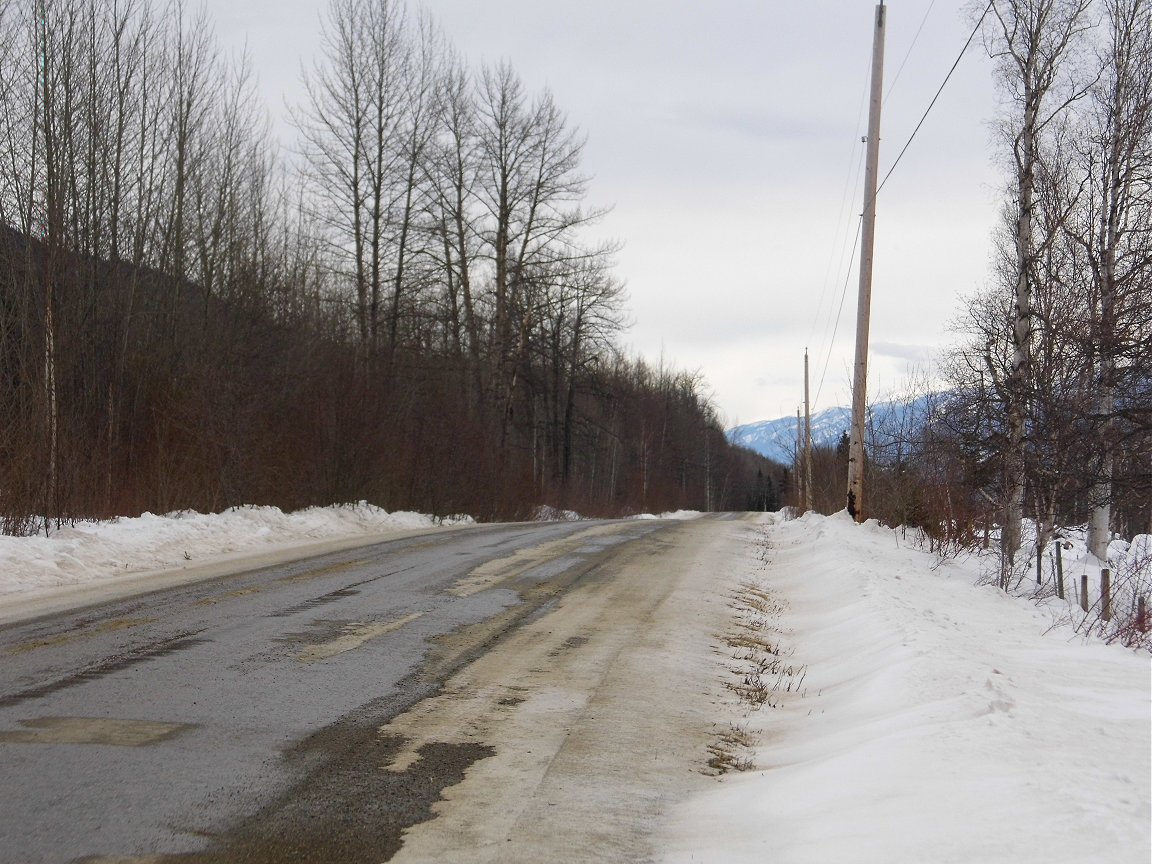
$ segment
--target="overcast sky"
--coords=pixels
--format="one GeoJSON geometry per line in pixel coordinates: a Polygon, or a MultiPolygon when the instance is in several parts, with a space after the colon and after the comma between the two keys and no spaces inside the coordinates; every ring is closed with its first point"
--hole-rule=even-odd
{"type": "MultiPolygon", "coordinates": [[[[617,273],[627,284],[633,323],[624,343],[648,358],[703,372],[728,423],[748,422],[791,414],[802,401],[803,351],[812,352],[813,393],[827,368],[816,409],[849,402],[857,285],[855,257],[837,337],[829,352],[831,323],[844,288],[848,253],[861,206],[858,192],[846,207],[844,193],[862,162],[874,2],[869,0],[607,0],[426,0],[424,6],[473,65],[507,58],[531,90],[549,87],[572,124],[587,134],[584,168],[593,178],[589,204],[613,207],[601,230],[624,243],[617,273]]],[[[962,297],[987,280],[991,230],[998,210],[999,182],[991,154],[990,122],[996,106],[990,63],[977,39],[878,200],[870,388],[873,394],[902,386],[909,370],[950,339],[946,329],[962,297]]],[[[962,0],[890,0],[880,175],[887,172],[972,30],[962,0]]],[[[314,57],[325,0],[206,0],[221,42],[227,49],[247,46],[275,123],[282,122],[285,103],[299,100],[299,64],[314,57]]]]}

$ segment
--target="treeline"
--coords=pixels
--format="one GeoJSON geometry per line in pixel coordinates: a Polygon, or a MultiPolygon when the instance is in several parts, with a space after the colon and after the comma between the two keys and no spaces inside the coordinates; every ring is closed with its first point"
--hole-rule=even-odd
{"type": "Polygon", "coordinates": [[[0,393],[0,514],[8,532],[28,531],[54,520],[266,503],[288,508],[367,499],[382,506],[492,518],[525,516],[541,503],[601,514],[682,508],[739,509],[763,500],[768,463],[729,447],[700,377],[628,358],[616,345],[625,322],[624,289],[612,273],[614,246],[589,240],[590,226],[603,214],[585,206],[588,180],[579,170],[583,139],[547,92],[530,94],[508,64],[469,69],[430,19],[395,0],[334,0],[324,21],[322,55],[305,76],[306,99],[292,111],[297,137],[288,157],[274,143],[247,61],[222,54],[207,19],[176,2],[159,7],[147,0],[12,0],[0,3],[0,393]]]}
{"type": "Polygon", "coordinates": [[[996,129],[1005,180],[1002,217],[988,289],[967,299],[955,325],[960,341],[944,362],[947,392],[928,409],[929,421],[908,431],[898,452],[872,454],[868,513],[894,523],[919,524],[950,541],[969,542],[988,525],[1002,530],[1002,585],[1033,556],[1033,547],[1023,542],[1022,519],[1029,518],[1037,524],[1041,551],[1061,527],[1087,525],[1090,550],[1104,561],[1112,534],[1152,533],[1152,0],[991,0],[982,19],[986,43],[997,64],[1001,106],[996,129]]]}

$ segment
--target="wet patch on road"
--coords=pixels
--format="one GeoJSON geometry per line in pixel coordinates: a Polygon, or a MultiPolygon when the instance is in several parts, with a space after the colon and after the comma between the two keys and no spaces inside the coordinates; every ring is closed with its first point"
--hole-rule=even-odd
{"type": "Polygon", "coordinates": [[[402,847],[404,829],[434,818],[433,807],[445,790],[461,782],[470,766],[495,754],[494,748],[479,744],[425,743],[419,750],[419,758],[403,773],[383,769],[406,743],[403,737],[379,733],[381,718],[375,709],[357,713],[311,736],[288,753],[289,759],[317,759],[301,781],[263,809],[217,839],[204,852],[165,856],[157,860],[166,864],[286,864],[331,864],[335,862],[378,862],[390,860],[402,847]]]}
{"type": "Polygon", "coordinates": [[[95,681],[145,662],[170,655],[206,643],[211,640],[197,638],[192,634],[182,634],[164,641],[150,645],[127,654],[110,658],[101,663],[51,682],[0,697],[0,708],[12,707],[26,701],[43,697],[71,687],[95,681]]]}

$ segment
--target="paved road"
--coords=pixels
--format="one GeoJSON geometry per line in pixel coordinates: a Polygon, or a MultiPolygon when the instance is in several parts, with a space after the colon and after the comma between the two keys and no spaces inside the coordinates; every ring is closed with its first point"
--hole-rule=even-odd
{"type": "MultiPolygon", "coordinates": [[[[483,709],[510,711],[531,696],[530,677],[565,668],[562,656],[587,643],[620,652],[608,636],[596,635],[609,611],[643,599],[648,614],[669,595],[636,560],[647,562],[694,523],[635,522],[484,526],[399,540],[185,586],[0,628],[0,864],[47,862],[377,862],[391,859],[403,846],[405,829],[431,819],[433,805],[480,760],[499,766],[500,735],[461,732],[476,716],[447,720],[445,683],[495,645],[489,656],[512,677],[483,709]],[[601,621],[586,620],[545,652],[507,654],[513,636],[524,636],[580,591],[597,600],[601,621]],[[511,668],[517,656],[531,656],[527,668],[511,668]],[[421,737],[438,722],[458,725],[421,737]]],[[[431,860],[470,860],[458,845],[456,859],[437,852],[431,860]]]]}

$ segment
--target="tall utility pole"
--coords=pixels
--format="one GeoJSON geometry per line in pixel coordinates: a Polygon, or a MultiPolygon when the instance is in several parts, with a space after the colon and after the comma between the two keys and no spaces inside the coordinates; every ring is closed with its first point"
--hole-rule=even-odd
{"type": "Polygon", "coordinates": [[[806,491],[805,500],[806,507],[810,509],[812,505],[812,450],[809,378],[809,361],[808,352],[806,347],[804,359],[804,410],[805,414],[803,456],[804,486],[806,491]]]}
{"type": "Polygon", "coordinates": [[[859,522],[864,520],[863,489],[866,392],[874,241],[883,75],[886,16],[886,8],[882,0],[875,11],[870,104],[867,143],[863,220],[861,249],[852,413],[848,473],[847,508],[849,515],[859,522]]]}
{"type": "Polygon", "coordinates": [[[800,409],[798,406],[796,417],[796,457],[794,465],[795,480],[798,491],[798,507],[801,514],[807,511],[808,506],[807,499],[807,491],[804,480],[803,455],[803,438],[800,409]]]}

